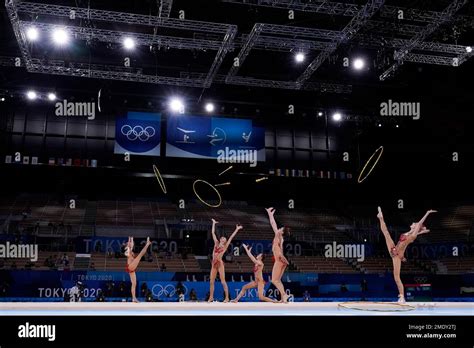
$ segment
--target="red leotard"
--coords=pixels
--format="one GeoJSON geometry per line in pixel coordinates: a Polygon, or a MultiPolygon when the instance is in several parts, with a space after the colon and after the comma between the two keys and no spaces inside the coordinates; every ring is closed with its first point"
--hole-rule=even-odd
{"type": "MultiPolygon", "coordinates": [[[[407,235],[403,234],[401,234],[399,238],[399,240],[396,246],[392,247],[390,253],[392,257],[397,257],[401,256],[399,254],[398,247],[400,244],[400,243],[404,242],[408,239],[407,235]]],[[[406,258],[402,256],[400,259],[404,262],[406,262],[406,258]]]]}
{"type": "MultiPolygon", "coordinates": [[[[280,237],[277,241],[277,238],[274,238],[272,242],[272,251],[274,252],[273,250],[275,246],[275,245],[278,241],[277,247],[280,248],[281,251],[283,251],[282,248],[283,237],[281,235],[280,237]]],[[[278,261],[283,262],[281,263],[287,264],[287,263],[283,257],[282,259],[281,255],[278,259],[278,261]]],[[[276,262],[276,259],[277,260],[273,254],[272,259],[273,260],[271,261],[276,262]]]]}
{"type": "Polygon", "coordinates": [[[214,251],[212,265],[214,267],[219,267],[222,262],[222,260],[221,260],[216,257],[220,254],[224,252],[224,248],[222,247],[215,246],[214,251]]]}
{"type": "Polygon", "coordinates": [[[261,282],[266,283],[264,279],[263,278],[263,272],[261,278],[258,274],[259,271],[260,273],[263,269],[263,265],[254,264],[253,272],[254,272],[255,277],[255,281],[257,282],[261,282]]]}

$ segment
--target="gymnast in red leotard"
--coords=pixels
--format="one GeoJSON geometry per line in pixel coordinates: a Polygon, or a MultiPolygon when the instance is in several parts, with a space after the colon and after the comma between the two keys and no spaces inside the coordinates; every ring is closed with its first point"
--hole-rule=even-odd
{"type": "Polygon", "coordinates": [[[212,263],[210,275],[210,293],[208,302],[214,302],[214,283],[218,272],[220,279],[222,285],[224,289],[225,297],[224,302],[229,302],[229,293],[227,284],[225,280],[225,270],[224,263],[222,258],[232,240],[240,229],[242,229],[242,225],[236,225],[236,229],[228,239],[228,241],[226,237],[222,237],[218,240],[215,233],[215,226],[218,222],[212,218],[212,229],[211,231],[214,242],[214,246],[213,253],[212,263]]]}
{"type": "Polygon", "coordinates": [[[125,254],[127,257],[127,264],[124,270],[129,274],[131,281],[131,289],[132,301],[136,303],[139,302],[136,297],[136,287],[137,283],[136,276],[135,272],[138,266],[141,259],[145,254],[151,242],[149,238],[147,238],[146,244],[144,248],[140,252],[137,256],[133,253],[133,249],[134,245],[133,237],[129,237],[127,245],[125,249],[125,254]]]}
{"type": "Polygon", "coordinates": [[[247,245],[243,244],[243,246],[247,254],[254,264],[253,273],[254,271],[255,280],[245,285],[241,290],[236,298],[231,302],[238,302],[248,289],[257,288],[258,293],[258,297],[261,301],[268,302],[278,302],[272,299],[265,296],[264,291],[265,282],[263,278],[263,273],[264,265],[263,261],[264,259],[264,255],[260,254],[255,257],[252,255],[251,250],[247,245]]]}
{"type": "Polygon", "coordinates": [[[284,243],[283,235],[288,229],[284,227],[278,228],[278,227],[274,218],[275,209],[273,208],[266,209],[268,214],[271,226],[275,234],[272,244],[273,259],[274,263],[272,271],[271,281],[278,290],[281,295],[281,302],[287,303],[289,297],[286,293],[281,279],[289,263],[283,253],[283,241],[284,243]]]}
{"type": "Polygon", "coordinates": [[[392,257],[394,279],[399,290],[398,301],[400,303],[405,303],[404,292],[404,287],[400,277],[401,267],[401,262],[405,262],[407,260],[404,256],[405,251],[409,244],[413,243],[419,235],[430,232],[423,224],[429,215],[429,214],[437,212],[434,210],[428,210],[422,219],[417,223],[412,223],[409,231],[401,235],[397,244],[396,245],[391,237],[387,227],[385,223],[381,208],[378,206],[378,213],[377,217],[380,222],[380,227],[385,238],[386,244],[391,257],[392,257]]]}

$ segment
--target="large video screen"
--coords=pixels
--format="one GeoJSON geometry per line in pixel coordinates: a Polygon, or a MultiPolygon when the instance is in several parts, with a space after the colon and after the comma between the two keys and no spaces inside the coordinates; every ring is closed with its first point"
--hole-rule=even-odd
{"type": "Polygon", "coordinates": [[[187,115],[177,115],[169,117],[167,125],[167,134],[166,155],[172,157],[179,157],[209,159],[226,159],[230,160],[234,156],[242,156],[255,157],[257,161],[265,161],[265,133],[264,128],[252,126],[252,120],[240,119],[221,118],[213,117],[209,118],[187,115]]]}

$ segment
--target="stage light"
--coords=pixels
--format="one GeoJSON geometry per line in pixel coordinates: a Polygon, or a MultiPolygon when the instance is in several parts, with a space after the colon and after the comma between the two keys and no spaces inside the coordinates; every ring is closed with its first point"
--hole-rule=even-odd
{"type": "Polygon", "coordinates": [[[332,117],[334,121],[340,121],[342,120],[342,116],[341,113],[337,113],[339,112],[335,113],[334,113],[332,117]]]}
{"type": "Polygon", "coordinates": [[[365,64],[364,60],[360,58],[356,58],[353,62],[353,68],[357,70],[360,70],[364,68],[365,64]]]}
{"type": "Polygon", "coordinates": [[[29,100],[35,100],[37,97],[37,95],[35,91],[34,91],[31,90],[27,92],[26,95],[29,100]]]}
{"type": "Polygon", "coordinates": [[[189,236],[191,235],[187,234],[186,237],[188,239],[191,237],[189,236]]]}
{"type": "Polygon", "coordinates": [[[37,28],[35,27],[31,27],[27,29],[26,34],[27,37],[29,41],[34,41],[38,40],[39,36],[39,32],[37,28]]]}
{"type": "Polygon", "coordinates": [[[128,50],[133,50],[135,47],[135,41],[133,39],[128,37],[124,39],[123,44],[124,48],[128,50]]]}
{"type": "Polygon", "coordinates": [[[472,47],[471,46],[467,46],[466,49],[467,52],[470,53],[472,52],[472,47]]]}
{"type": "Polygon", "coordinates": [[[169,104],[169,106],[172,112],[175,112],[184,113],[184,105],[181,99],[177,98],[172,98],[169,104]]]}
{"type": "Polygon", "coordinates": [[[49,93],[48,96],[48,100],[53,101],[55,101],[57,97],[56,96],[54,93],[49,93]]]}
{"type": "Polygon", "coordinates": [[[1,99],[0,97],[0,101],[3,102],[5,101],[5,98],[3,96],[1,99]]]}
{"type": "Polygon", "coordinates": [[[67,32],[63,29],[55,29],[52,34],[52,36],[53,42],[57,44],[58,45],[66,45],[69,40],[69,36],[67,32]]]}
{"type": "Polygon", "coordinates": [[[207,103],[205,106],[205,110],[208,112],[213,112],[215,108],[214,104],[212,103],[207,103]]]}
{"type": "Polygon", "coordinates": [[[319,111],[318,114],[319,117],[323,116],[323,112],[319,111]]]}
{"type": "Polygon", "coordinates": [[[300,53],[302,52],[298,53],[295,56],[295,58],[296,62],[300,63],[304,61],[305,60],[305,56],[304,53],[300,53]]]}
{"type": "Polygon", "coordinates": [[[378,127],[382,127],[382,124],[380,123],[379,122],[378,127]]]}
{"type": "Polygon", "coordinates": [[[399,128],[399,125],[397,123],[396,128],[399,128]]]}

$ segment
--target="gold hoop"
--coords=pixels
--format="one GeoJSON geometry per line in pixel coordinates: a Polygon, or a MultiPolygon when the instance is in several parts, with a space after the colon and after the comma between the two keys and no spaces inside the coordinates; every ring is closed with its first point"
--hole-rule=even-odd
{"type": "Polygon", "coordinates": [[[197,198],[204,204],[210,207],[215,208],[219,207],[222,203],[222,199],[220,194],[218,190],[213,185],[208,182],[204,180],[198,179],[199,180],[195,180],[193,184],[193,190],[197,198]],[[219,198],[219,203],[214,205],[208,203],[201,198],[196,191],[195,187],[198,182],[202,182],[206,184],[212,188],[217,194],[219,198]]]}
{"type": "Polygon", "coordinates": [[[354,310],[365,311],[389,312],[394,312],[411,311],[416,309],[416,307],[410,305],[397,303],[387,302],[344,302],[338,304],[338,307],[354,310]],[[396,309],[365,309],[361,307],[355,307],[359,304],[372,304],[391,305],[399,308],[396,309]]]}
{"type": "Polygon", "coordinates": [[[370,174],[373,170],[380,159],[383,153],[383,146],[380,146],[379,148],[375,150],[375,151],[369,159],[368,159],[359,175],[358,179],[358,183],[362,183],[370,174]],[[369,171],[361,181],[361,176],[363,172],[364,172],[367,166],[370,162],[371,160],[380,149],[381,149],[380,153],[371,169],[369,171]]]}
{"type": "Polygon", "coordinates": [[[166,195],[167,192],[166,187],[163,179],[158,169],[154,164],[153,166],[153,170],[156,178],[162,190],[166,195]]]}

